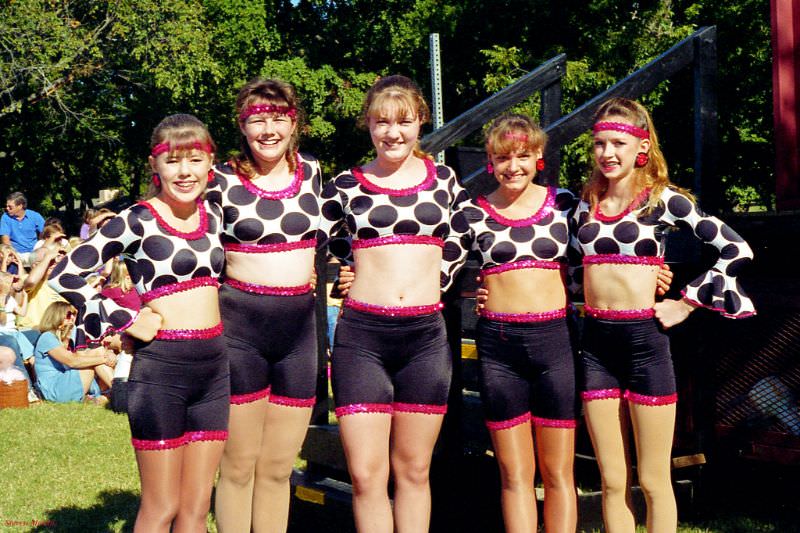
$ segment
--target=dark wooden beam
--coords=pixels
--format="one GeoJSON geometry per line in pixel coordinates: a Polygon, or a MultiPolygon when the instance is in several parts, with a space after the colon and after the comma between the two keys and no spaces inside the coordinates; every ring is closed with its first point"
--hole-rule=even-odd
{"type": "Polygon", "coordinates": [[[695,40],[694,83],[694,179],[693,192],[702,200],[702,208],[709,213],[716,213],[719,209],[722,194],[717,172],[718,154],[717,72],[716,29],[711,27],[695,40]]]}

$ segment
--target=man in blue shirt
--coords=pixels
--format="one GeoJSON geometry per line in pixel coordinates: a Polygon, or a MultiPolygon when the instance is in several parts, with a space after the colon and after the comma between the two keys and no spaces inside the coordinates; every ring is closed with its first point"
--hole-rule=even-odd
{"type": "Polygon", "coordinates": [[[44,219],[40,214],[27,208],[27,200],[21,192],[13,192],[7,197],[6,212],[0,219],[0,242],[11,245],[18,253],[25,264],[29,261],[30,252],[32,252],[44,225],[44,219]]]}

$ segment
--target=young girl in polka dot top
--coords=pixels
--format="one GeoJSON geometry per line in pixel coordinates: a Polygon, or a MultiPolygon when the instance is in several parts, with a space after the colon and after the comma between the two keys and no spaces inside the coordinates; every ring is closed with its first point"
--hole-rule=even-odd
{"type": "Polygon", "coordinates": [[[456,205],[467,198],[450,168],[437,165],[417,147],[421,126],[430,119],[429,109],[416,84],[404,76],[389,76],[376,82],[366,96],[362,117],[375,147],[376,159],[338,175],[323,188],[323,229],[329,234],[342,228],[351,234],[356,277],[343,304],[342,314],[337,323],[332,358],[332,383],[340,431],[354,488],[353,507],[358,532],[427,531],[430,517],[430,491],[428,476],[433,448],[445,413],[451,375],[451,362],[440,305],[442,250],[456,205]],[[394,507],[389,503],[388,486],[390,469],[394,475],[394,507]]]}
{"type": "Polygon", "coordinates": [[[676,504],[670,481],[670,455],[673,437],[677,399],[674,372],[665,329],[680,323],[700,305],[736,319],[754,314],[753,304],[738,285],[736,274],[753,256],[744,240],[719,219],[703,213],[689,195],[669,182],[667,167],[648,111],[636,101],[617,98],[604,102],[596,113],[593,129],[595,167],[574,216],[574,242],[583,259],[576,275],[582,275],[586,315],[581,346],[582,350],[584,412],[603,478],[603,510],[607,531],[634,531],[634,518],[628,505],[630,457],[626,450],[623,399],[627,403],[636,443],[638,478],[646,499],[648,531],[675,531],[677,524],[676,504]],[[714,267],[683,289],[681,300],[654,301],[656,277],[664,256],[663,235],[669,226],[690,227],[698,239],[717,248],[720,256],[714,267]]]}
{"type": "Polygon", "coordinates": [[[319,198],[321,183],[320,165],[315,158],[298,152],[301,113],[293,86],[281,81],[258,78],[244,85],[237,94],[236,109],[242,142],[240,155],[227,163],[216,165],[216,175],[207,197],[222,208],[224,219],[222,239],[226,255],[225,281],[220,291],[220,303],[231,373],[231,396],[229,437],[221,463],[215,501],[216,520],[223,531],[285,531],[288,523],[290,476],[296,455],[305,436],[315,399],[317,351],[313,293],[311,283],[320,217],[319,198]]]}
{"type": "Polygon", "coordinates": [[[167,117],[153,130],[149,162],[153,172],[149,198],[125,209],[69,254],[50,274],[50,285],[79,310],[79,343],[95,342],[112,333],[124,331],[136,340],[135,353],[127,384],[127,411],[141,482],[141,502],[134,531],[167,531],[173,524],[176,530],[204,530],[215,474],[227,436],[229,390],[228,361],[224,351],[218,301],[218,280],[225,259],[220,241],[221,211],[203,201],[216,147],[204,124],[192,115],[180,114],[167,117]],[[139,312],[124,307],[91,288],[85,281],[99,266],[120,255],[125,260],[131,279],[143,305],[139,312]]]}

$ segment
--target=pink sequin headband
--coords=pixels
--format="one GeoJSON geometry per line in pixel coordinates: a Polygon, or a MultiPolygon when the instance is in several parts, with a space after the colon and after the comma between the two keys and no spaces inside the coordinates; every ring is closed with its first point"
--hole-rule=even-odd
{"type": "Polygon", "coordinates": [[[528,143],[528,137],[526,134],[522,134],[513,132],[507,132],[503,134],[503,138],[512,140],[517,141],[523,143],[528,143]]]}
{"type": "Polygon", "coordinates": [[[154,158],[163,153],[168,153],[174,150],[189,150],[196,149],[210,154],[214,151],[212,146],[207,143],[202,143],[198,141],[195,142],[177,145],[171,145],[165,142],[157,144],[152,149],[151,154],[154,158]]]}
{"type": "Polygon", "coordinates": [[[603,131],[617,131],[630,134],[641,139],[649,139],[650,135],[648,131],[632,125],[631,124],[616,122],[596,122],[593,127],[593,133],[597,133],[603,131]]]}
{"type": "Polygon", "coordinates": [[[287,116],[293,119],[295,119],[297,115],[297,109],[289,106],[282,106],[271,104],[254,104],[243,109],[239,116],[239,120],[243,121],[252,115],[259,114],[273,113],[287,116]]]}

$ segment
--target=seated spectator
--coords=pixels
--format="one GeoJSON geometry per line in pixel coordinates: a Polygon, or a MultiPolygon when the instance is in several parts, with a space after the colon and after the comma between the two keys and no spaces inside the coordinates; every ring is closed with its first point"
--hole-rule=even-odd
{"type": "Polygon", "coordinates": [[[47,277],[57,263],[65,257],[66,252],[54,246],[41,248],[33,253],[33,266],[23,282],[23,286],[28,296],[28,306],[26,316],[17,318],[17,326],[26,329],[37,329],[44,312],[52,302],[65,302],[65,300],[47,285],[47,277]]]}
{"type": "Polygon", "coordinates": [[[39,213],[27,208],[27,200],[21,192],[14,192],[7,196],[6,211],[0,218],[0,243],[9,244],[16,250],[23,262],[23,266],[28,267],[30,254],[44,226],[44,219],[39,213]]]}
{"type": "Polygon", "coordinates": [[[92,235],[104,225],[107,221],[116,216],[115,212],[107,208],[101,208],[97,210],[95,215],[90,221],[89,235],[92,235]]]}
{"type": "Polygon", "coordinates": [[[69,241],[61,224],[57,222],[52,222],[49,224],[45,224],[44,228],[41,234],[41,238],[34,244],[34,251],[44,246],[54,245],[67,251],[71,250],[69,241]]]}
{"type": "Polygon", "coordinates": [[[138,294],[135,289],[127,268],[125,262],[116,258],[113,262],[109,278],[106,284],[101,291],[101,294],[111,299],[118,304],[132,310],[139,311],[141,306],[141,301],[138,294]]]}
{"type": "Polygon", "coordinates": [[[16,318],[25,315],[27,311],[27,294],[23,289],[23,284],[19,277],[9,272],[9,265],[21,266],[21,259],[10,245],[0,245],[0,332],[4,329],[16,329],[16,318]]]}
{"type": "Polygon", "coordinates": [[[92,208],[87,208],[84,212],[82,219],[83,221],[79,231],[79,237],[81,241],[87,240],[90,236],[91,222],[92,218],[96,217],[97,211],[92,208]]]}
{"type": "Polygon", "coordinates": [[[109,390],[113,381],[113,368],[117,359],[114,352],[104,347],[82,350],[73,353],[68,349],[76,315],[75,309],[65,302],[55,302],[48,307],[40,323],[41,335],[38,339],[34,348],[37,386],[45,400],[56,402],[71,402],[83,400],[96,378],[109,390]]]}

